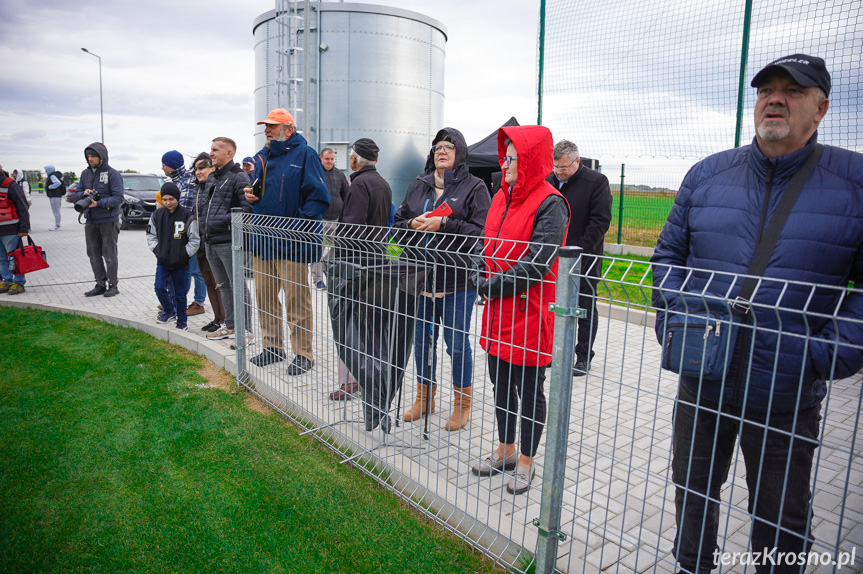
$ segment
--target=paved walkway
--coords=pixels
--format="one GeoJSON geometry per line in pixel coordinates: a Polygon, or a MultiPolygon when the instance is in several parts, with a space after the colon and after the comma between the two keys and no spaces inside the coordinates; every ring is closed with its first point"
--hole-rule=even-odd
{"type": "MultiPolygon", "coordinates": [[[[567,467],[561,529],[568,539],[560,544],[558,567],[565,572],[675,572],[670,551],[674,533],[673,493],[669,471],[671,413],[676,386],[674,378],[659,369],[659,350],[650,327],[620,320],[621,309],[612,316],[605,310],[597,340],[598,354],[588,377],[573,379],[567,467]]],[[[446,523],[449,528],[480,543],[487,553],[522,568],[517,556],[521,548],[534,551],[538,532],[531,521],[539,515],[544,453],[541,445],[535,486],[526,495],[512,496],[505,491],[506,476],[478,479],[468,471],[473,462],[488,455],[496,439],[491,386],[486,377],[486,354],[474,343],[474,406],[469,426],[456,433],[442,430],[452,406],[452,393],[447,384],[439,385],[436,411],[430,419],[428,441],[423,439],[421,423],[403,423],[390,435],[364,431],[359,401],[333,402],[326,396],[337,384],[337,364],[328,323],[325,292],[312,291],[315,317],[315,367],[304,376],[286,377],[284,363],[262,368],[250,367],[248,384],[260,395],[337,446],[348,456],[359,456],[360,468],[446,523]]],[[[120,232],[120,296],[86,298],[82,294],[94,285],[85,251],[83,230],[70,204],[64,203],[62,230],[49,232],[53,220],[47,198],[34,193],[32,213],[34,240],[46,249],[51,268],[31,275],[22,296],[0,295],[0,304],[29,306],[93,316],[109,322],[136,328],[204,355],[229,371],[236,372],[230,341],[206,341],[200,329],[212,317],[208,303],[206,314],[190,318],[187,333],[155,323],[157,300],[153,291],[154,258],[147,248],[143,228],[120,232]]],[[[857,566],[842,571],[863,572],[863,470],[858,433],[860,378],[833,383],[825,418],[825,445],[820,449],[815,490],[814,533],[821,551],[857,549],[857,566]]],[[[750,521],[745,511],[747,496],[741,459],[722,495],[732,505],[722,510],[723,550],[741,552],[747,549],[750,521]]],[[[401,411],[414,400],[414,385],[406,381],[401,411]]],[[[446,359],[437,380],[451,381],[446,359]]],[[[482,307],[475,308],[473,333],[477,333],[482,307]]],[[[407,367],[406,380],[416,380],[412,360],[407,367]]],[[[831,572],[833,567],[809,567],[806,572],[831,572]]],[[[745,568],[739,566],[721,570],[741,574],[745,568]]],[[[260,351],[260,345],[252,344],[250,356],[260,351]]],[[[447,358],[441,347],[437,355],[447,358]]]]}

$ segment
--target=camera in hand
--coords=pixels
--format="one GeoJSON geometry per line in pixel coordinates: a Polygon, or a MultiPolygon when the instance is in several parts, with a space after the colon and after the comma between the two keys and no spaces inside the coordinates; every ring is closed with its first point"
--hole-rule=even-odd
{"type": "Polygon", "coordinates": [[[94,191],[92,194],[86,195],[79,200],[74,203],[74,208],[78,213],[82,213],[87,210],[90,206],[91,201],[97,201],[101,198],[98,192],[94,191]]]}

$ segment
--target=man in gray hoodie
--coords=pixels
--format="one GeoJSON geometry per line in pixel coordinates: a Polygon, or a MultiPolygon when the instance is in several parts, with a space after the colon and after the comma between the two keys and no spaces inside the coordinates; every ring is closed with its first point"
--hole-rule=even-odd
{"type": "Polygon", "coordinates": [[[101,142],[94,142],[84,149],[88,166],[82,171],[75,201],[90,196],[90,203],[84,214],[86,218],[85,234],[87,251],[96,283],[95,287],[84,294],[88,297],[102,295],[106,297],[112,297],[118,294],[118,266],[117,243],[119,231],[119,217],[124,200],[123,193],[123,179],[119,172],[109,166],[107,149],[101,142]]]}

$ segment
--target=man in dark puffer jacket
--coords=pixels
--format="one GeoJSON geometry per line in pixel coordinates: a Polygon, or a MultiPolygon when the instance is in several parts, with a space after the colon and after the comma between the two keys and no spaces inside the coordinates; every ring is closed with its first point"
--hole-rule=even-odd
{"type": "MultiPolygon", "coordinates": [[[[780,554],[805,552],[812,546],[810,473],[819,435],[820,405],[827,393],[827,381],[854,375],[863,365],[860,347],[863,336],[863,293],[844,290],[849,281],[863,281],[863,155],[826,145],[791,212],[753,296],[751,309],[743,316],[729,369],[722,382],[680,377],[672,443],[678,531],[673,553],[688,572],[709,572],[716,564],[720,493],[739,441],[746,467],[750,511],[754,514],[750,546],[754,551],[775,548],[780,554]],[[832,290],[789,281],[835,286],[832,290]]],[[[675,306],[681,292],[712,293],[733,301],[742,286],[737,275],[746,273],[757,245],[793,175],[816,148],[817,128],[828,110],[831,79],[822,59],[796,53],[767,65],[750,83],[758,90],[755,111],[756,138],[752,144],[714,155],[696,164],[686,176],[652,258],[657,314],[656,333],[661,343],[665,337],[665,311],[675,306]],[[689,273],[680,266],[709,271],[689,273]]],[[[800,567],[778,566],[772,572],[798,572],[800,567]]]]}
{"type": "MultiPolygon", "coordinates": [[[[252,207],[245,198],[244,190],[249,184],[248,176],[233,160],[237,145],[231,138],[217,137],[212,142],[210,156],[215,170],[208,177],[203,193],[199,193],[196,198],[199,232],[205,247],[206,255],[218,288],[225,311],[225,325],[207,335],[207,339],[231,339],[235,338],[232,274],[231,224],[231,210],[237,207],[248,213],[252,212],[252,207]]],[[[244,306],[246,313],[246,323],[247,329],[251,324],[248,306],[244,306]]],[[[247,336],[248,343],[251,336],[247,336]]]]}

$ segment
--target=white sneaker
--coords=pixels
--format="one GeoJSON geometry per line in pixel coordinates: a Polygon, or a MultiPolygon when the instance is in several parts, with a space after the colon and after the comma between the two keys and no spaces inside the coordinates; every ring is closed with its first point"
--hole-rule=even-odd
{"type": "Polygon", "coordinates": [[[207,334],[208,340],[233,339],[235,338],[234,329],[229,329],[223,325],[219,329],[211,333],[207,334]]]}
{"type": "Polygon", "coordinates": [[[54,227],[49,229],[49,231],[55,231],[60,229],[59,225],[54,227]]]}
{"type": "MultiPolygon", "coordinates": [[[[247,331],[245,337],[246,341],[245,343],[246,347],[250,346],[254,343],[256,339],[255,337],[251,332],[247,331]]],[[[231,344],[230,347],[233,350],[237,349],[236,348],[236,344],[231,344]]]]}

